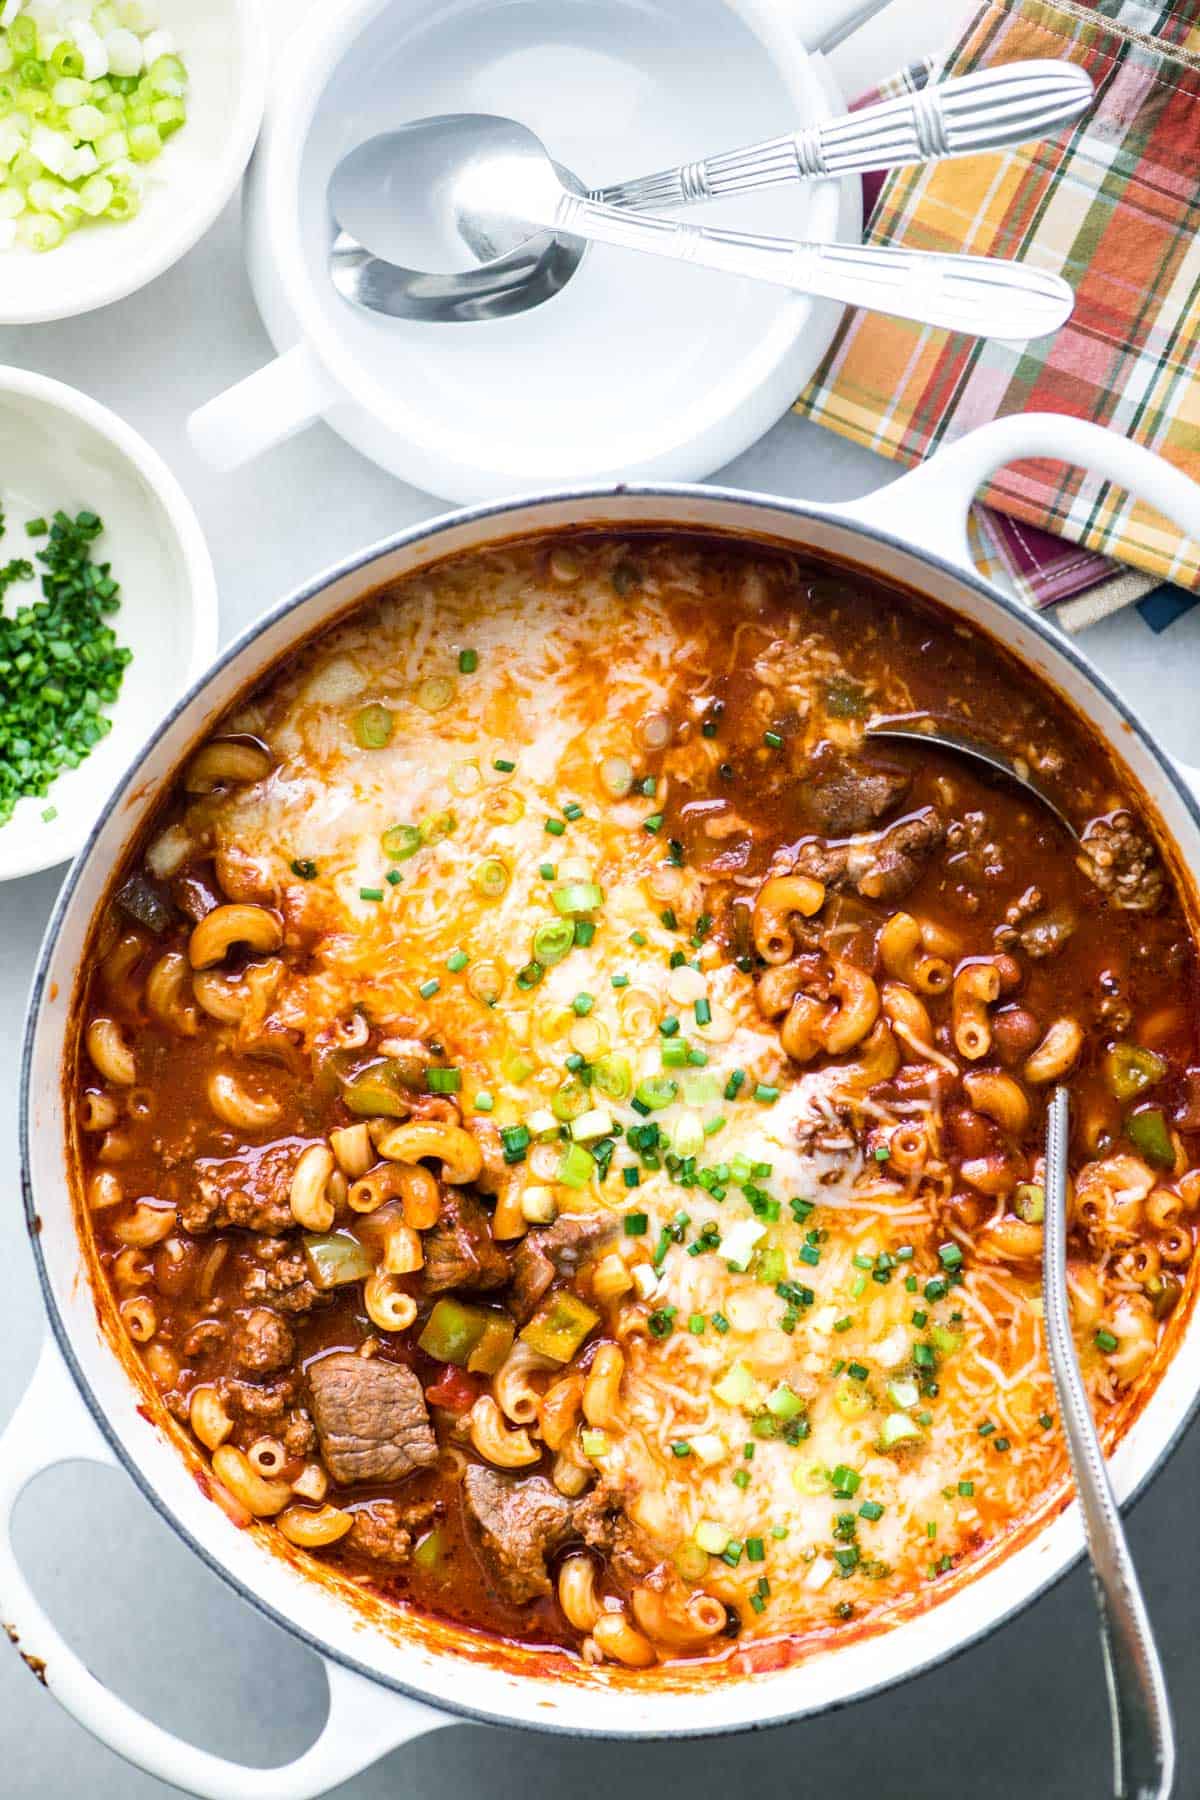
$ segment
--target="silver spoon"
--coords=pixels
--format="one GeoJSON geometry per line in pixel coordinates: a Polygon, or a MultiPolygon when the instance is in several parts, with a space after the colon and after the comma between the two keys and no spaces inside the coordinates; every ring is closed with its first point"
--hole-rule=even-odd
{"type": "Polygon", "coordinates": [[[1095,98],[1091,78],[1082,67],[1062,60],[1035,59],[955,77],[912,94],[878,103],[794,133],[600,189],[593,197],[610,204],[646,210],[662,210],[773,185],[901,167],[997,149],[1048,136],[1081,115],[1095,98]]]}
{"type": "Polygon", "coordinates": [[[1074,839],[1079,837],[1078,829],[1061,809],[1047,788],[1023,760],[1014,759],[987,741],[940,722],[936,724],[925,715],[908,718],[871,720],[866,727],[866,736],[872,739],[908,743],[926,748],[931,746],[965,756],[1008,778],[1033,796],[1048,809],[1074,839]]]}
{"type": "Polygon", "coordinates": [[[1074,293],[1061,278],[1018,263],[983,257],[940,255],[890,248],[814,243],[694,226],[606,206],[575,190],[531,131],[514,121],[490,115],[458,114],[423,120],[369,140],[343,158],[330,180],[329,205],[340,231],[331,254],[331,277],[344,298],[375,311],[412,317],[412,271],[453,276],[525,251],[540,232],[600,242],[707,267],[938,326],[1022,342],[1053,332],[1068,318],[1074,293]]]}
{"type": "Polygon", "coordinates": [[[1119,1800],[1167,1800],[1174,1780],[1175,1744],[1168,1695],[1152,1631],[1079,1370],[1071,1328],[1066,1275],[1066,1195],[1069,1106],[1067,1089],[1059,1086],[1051,1099],[1047,1126],[1043,1266],[1044,1313],[1049,1356],[1086,1537],[1097,1604],[1113,1732],[1114,1792],[1119,1800]]]}

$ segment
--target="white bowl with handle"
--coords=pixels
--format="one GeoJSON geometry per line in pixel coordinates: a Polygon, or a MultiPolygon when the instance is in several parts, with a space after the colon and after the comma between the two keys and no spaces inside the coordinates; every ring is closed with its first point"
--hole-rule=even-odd
{"type": "MultiPolygon", "coordinates": [[[[51,1332],[30,1389],[0,1440],[0,1614],[15,1648],[61,1703],[111,1748],[160,1779],[209,1800],[307,1800],[344,1781],[394,1747],[461,1719],[577,1735],[659,1739],[749,1731],[831,1710],[927,1669],[987,1635],[1061,1576],[1083,1551],[1078,1509],[1072,1505],[890,1627],[781,1669],[711,1680],[702,1667],[660,1684],[612,1667],[599,1672],[518,1648],[425,1616],[377,1614],[280,1553],[278,1534],[239,1529],[205,1491],[110,1335],[102,1328],[91,1283],[82,1275],[62,1074],[72,1052],[91,923],[123,856],[216,716],[308,638],[375,590],[456,554],[485,550],[525,534],[571,527],[689,529],[788,546],[928,595],[966,623],[1000,638],[1037,678],[1049,682],[1108,744],[1155,823],[1182,882],[1200,872],[1200,775],[1176,767],[1082,651],[1045,620],[997,594],[973,569],[965,526],[971,499],[996,468],[1031,455],[1085,464],[1158,506],[1190,535],[1200,535],[1200,488],[1151,453],[1089,423],[1039,414],[1002,420],[965,437],[883,491],[855,504],[829,507],[716,488],[644,485],[553,492],[450,514],[371,547],[315,580],[254,624],[175,708],[113,794],[61,893],[38,961],[24,1047],[20,1106],[24,1193],[28,1226],[51,1332]],[[199,1750],[142,1717],[91,1673],[39,1603],[12,1547],[12,1516],[21,1493],[43,1470],[72,1459],[123,1467],[178,1535],[243,1597],[324,1657],[331,1711],[312,1748],[285,1768],[251,1769],[199,1750]]],[[[1174,1353],[1116,1449],[1110,1466],[1118,1498],[1128,1502],[1164,1461],[1200,1402],[1200,1308],[1187,1309],[1174,1353]]]]}
{"type": "MultiPolygon", "coordinates": [[[[861,4],[831,0],[801,8],[789,0],[585,0],[565,8],[559,0],[456,0],[434,13],[418,0],[353,0],[337,9],[314,11],[288,43],[275,75],[266,128],[246,186],[246,253],[255,294],[279,357],[192,415],[192,443],[211,465],[232,470],[321,418],[372,460],[419,488],[463,501],[575,481],[700,478],[742,452],[789,408],[820,361],[841,315],[838,306],[742,280],[594,245],[564,291],[529,314],[483,323],[427,323],[370,316],[341,299],[328,277],[328,179],[343,154],[375,133],[417,116],[454,111],[498,112],[525,121],[585,183],[601,183],[817,121],[842,107],[826,65],[808,49],[861,4]]],[[[742,195],[707,209],[710,221],[786,232],[824,242],[859,235],[861,186],[853,180],[742,195]]]]}

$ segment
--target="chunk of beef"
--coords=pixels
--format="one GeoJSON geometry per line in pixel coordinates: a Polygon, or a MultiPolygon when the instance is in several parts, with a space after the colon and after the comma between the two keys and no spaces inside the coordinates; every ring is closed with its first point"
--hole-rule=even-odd
{"type": "Polygon", "coordinates": [[[1038,913],[1019,928],[1017,936],[1022,947],[1033,960],[1040,960],[1059,954],[1076,930],[1077,920],[1073,910],[1066,906],[1058,906],[1038,913]]]}
{"type": "Polygon", "coordinates": [[[847,762],[827,776],[807,784],[803,796],[805,808],[815,827],[825,838],[845,838],[868,831],[904,798],[911,784],[911,776],[905,771],[877,769],[847,762]]]}
{"type": "Polygon", "coordinates": [[[520,1243],[512,1261],[512,1298],[518,1317],[523,1320],[529,1317],[556,1277],[573,1278],[588,1259],[613,1240],[618,1228],[611,1217],[601,1215],[589,1217],[563,1214],[551,1227],[529,1233],[520,1243]]]}
{"type": "Polygon", "coordinates": [[[1164,874],[1157,852],[1146,836],[1136,828],[1133,816],[1128,811],[1119,811],[1109,818],[1095,820],[1089,825],[1080,843],[1077,864],[1081,871],[1120,909],[1150,913],[1161,905],[1165,890],[1164,874]]]}
{"type": "Polygon", "coordinates": [[[235,1416],[259,1428],[269,1427],[274,1431],[279,1428],[295,1396],[296,1384],[294,1379],[289,1377],[278,1383],[264,1385],[243,1381],[232,1381],[226,1384],[225,1396],[230,1409],[235,1416]]]}
{"type": "Polygon", "coordinates": [[[799,846],[793,867],[795,873],[806,875],[832,889],[843,885],[846,879],[850,855],[850,846],[845,844],[831,844],[819,839],[810,839],[799,846]]]}
{"type": "Polygon", "coordinates": [[[942,823],[934,812],[927,810],[900,821],[878,836],[851,846],[847,869],[848,879],[862,897],[873,900],[896,900],[907,894],[920,879],[931,854],[941,843],[944,833],[942,823]]]}
{"type": "Polygon", "coordinates": [[[289,1325],[276,1312],[264,1307],[257,1307],[239,1317],[234,1330],[232,1349],[234,1360],[242,1370],[256,1374],[272,1373],[287,1367],[295,1353],[295,1340],[289,1325]]]}
{"type": "Polygon", "coordinates": [[[944,834],[941,822],[932,810],[925,810],[902,820],[884,832],[856,838],[846,844],[831,844],[819,839],[808,840],[798,848],[793,870],[823,882],[828,889],[849,885],[867,900],[896,900],[907,894],[918,882],[933,851],[940,845],[944,834]]]}
{"type": "Polygon", "coordinates": [[[252,1267],[245,1276],[242,1291],[248,1301],[267,1299],[279,1311],[294,1315],[306,1314],[319,1304],[330,1300],[332,1296],[320,1292],[308,1277],[306,1264],[301,1254],[280,1256],[263,1267],[252,1267]]]}
{"type": "Polygon", "coordinates": [[[509,1279],[508,1261],[492,1236],[487,1212],[475,1195],[453,1190],[444,1197],[439,1222],[423,1239],[425,1261],[422,1276],[425,1291],[436,1293],[452,1289],[489,1290],[504,1285],[509,1279]]]}
{"type": "Polygon", "coordinates": [[[436,1460],[437,1448],[420,1382],[411,1368],[346,1352],[335,1352],[312,1364],[307,1372],[322,1459],[335,1482],[344,1486],[366,1481],[395,1482],[436,1460]]]}
{"type": "Polygon", "coordinates": [[[621,1495],[612,1485],[601,1484],[573,1505],[573,1522],[575,1533],[584,1543],[605,1555],[619,1575],[630,1582],[640,1581],[659,1560],[641,1531],[629,1520],[621,1495]]]}
{"type": "Polygon", "coordinates": [[[574,1535],[573,1506],[543,1475],[512,1478],[480,1465],[470,1465],[464,1472],[462,1489],[465,1518],[490,1581],[498,1593],[510,1603],[520,1604],[553,1591],[546,1561],[574,1535]]]}
{"type": "Polygon", "coordinates": [[[194,1164],[191,1191],[184,1196],[179,1209],[180,1222],[187,1232],[199,1234],[232,1226],[278,1236],[296,1227],[289,1200],[290,1184],[295,1165],[305,1145],[304,1140],[286,1140],[230,1158],[198,1158],[194,1164]]]}
{"type": "Polygon", "coordinates": [[[416,1533],[439,1513],[442,1504],[434,1499],[405,1505],[383,1500],[355,1510],[353,1523],[344,1540],[345,1548],[365,1559],[398,1566],[409,1559],[416,1533]]]}
{"type": "Polygon", "coordinates": [[[160,937],[174,923],[175,913],[169,899],[158,884],[142,871],[138,871],[129,877],[116,894],[116,904],[131,920],[160,937]]]}

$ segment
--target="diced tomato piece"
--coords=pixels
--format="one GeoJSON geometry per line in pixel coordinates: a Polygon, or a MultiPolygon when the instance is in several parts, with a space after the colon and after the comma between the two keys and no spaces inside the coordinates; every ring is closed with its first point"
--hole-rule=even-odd
{"type": "Polygon", "coordinates": [[[788,1668],[794,1659],[794,1648],[787,1639],[778,1639],[750,1645],[736,1651],[731,1659],[731,1665],[738,1674],[763,1673],[788,1668]]]}
{"type": "Polygon", "coordinates": [[[458,1415],[470,1410],[482,1390],[479,1382],[461,1369],[451,1364],[447,1364],[435,1382],[426,1389],[426,1398],[430,1404],[458,1415]]]}

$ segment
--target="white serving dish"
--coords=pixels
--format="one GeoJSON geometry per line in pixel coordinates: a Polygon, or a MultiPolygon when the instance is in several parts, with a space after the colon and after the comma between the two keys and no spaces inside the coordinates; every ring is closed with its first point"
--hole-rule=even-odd
{"type": "MultiPolygon", "coordinates": [[[[964,621],[1002,638],[1030,669],[1056,687],[1111,747],[1151,806],[1182,870],[1200,870],[1200,774],[1178,769],[1078,647],[1044,619],[997,594],[974,571],[965,529],[970,500],[998,467],[1031,455],[1082,464],[1137,493],[1194,536],[1200,517],[1200,489],[1151,453],[1089,423],[1040,414],[1000,420],[964,438],[881,492],[848,506],[818,505],[714,488],[633,486],[560,491],[454,513],[403,532],[318,577],[248,629],[162,723],[103,811],[59,898],[37,965],[21,1069],[21,1145],[26,1216],[52,1333],[29,1391],[0,1440],[0,1614],[16,1647],[65,1707],[114,1750],[165,1782],[211,1800],[307,1800],[345,1781],[393,1747],[462,1718],[541,1731],[642,1739],[744,1732],[828,1711],[929,1668],[988,1634],[1066,1572],[1083,1548],[1075,1505],[901,1623],[774,1673],[711,1681],[699,1670],[660,1688],[625,1670],[588,1671],[564,1660],[552,1678],[542,1660],[423,1617],[380,1623],[270,1547],[270,1537],[239,1529],[204,1493],[176,1443],[161,1430],[98,1320],[95,1296],[84,1277],[72,1203],[62,1073],[74,1039],[76,984],[92,920],[120,858],[215,717],[305,639],[376,588],[452,556],[561,526],[676,526],[794,545],[801,554],[828,555],[929,595],[964,621]],[[19,1496],[43,1470],[72,1459],[122,1466],[181,1538],[247,1599],[325,1658],[331,1712],[311,1750],[281,1769],[246,1768],[199,1750],[144,1719],[89,1671],[38,1602],[13,1550],[11,1521],[19,1496]]],[[[1200,1389],[1200,1310],[1190,1309],[1171,1360],[1110,1461],[1117,1496],[1126,1502],[1158,1468],[1194,1414],[1200,1389]]]]}
{"type": "MultiPolygon", "coordinates": [[[[790,407],[827,348],[841,311],[836,306],[730,277],[595,246],[565,292],[532,313],[502,321],[448,325],[383,319],[355,310],[336,293],[326,274],[328,177],[342,154],[378,130],[412,117],[453,110],[496,111],[523,119],[586,183],[614,179],[805,124],[841,108],[827,67],[806,48],[853,6],[838,0],[798,10],[787,0],[521,0],[452,0],[434,10],[420,0],[350,0],[293,37],[276,72],[267,124],[246,188],[247,260],[258,303],[280,358],[192,416],[192,441],[209,463],[231,470],[320,417],[369,458],[418,488],[466,501],[557,483],[703,477],[747,448],[790,407]]],[[[827,241],[859,234],[861,187],[852,181],[742,195],[705,210],[711,220],[827,241]]]]}
{"type": "MultiPolygon", "coordinates": [[[[113,786],[153,726],[210,661],[218,641],[218,607],[215,574],[198,519],[174,477],[151,447],[116,415],[71,387],[18,369],[0,366],[0,498],[7,516],[7,533],[0,541],[0,564],[19,556],[33,561],[44,540],[29,538],[24,528],[28,520],[89,509],[101,515],[106,529],[95,545],[96,560],[111,561],[122,590],[120,611],[111,619],[120,641],[134,651],[117,702],[106,710],[114,726],[77,768],[59,776],[46,798],[25,798],[0,831],[0,883],[65,862],[79,849],[113,786]],[[57,815],[48,823],[41,815],[50,806],[57,815]]],[[[41,599],[40,581],[12,586],[3,605],[6,611],[41,599]]]]}
{"type": "Polygon", "coordinates": [[[258,0],[158,0],[162,27],[170,31],[189,72],[188,123],[167,144],[160,159],[146,167],[144,203],[139,214],[127,223],[80,228],[55,251],[39,255],[17,248],[0,254],[0,325],[44,322],[88,313],[137,291],[177,262],[209,229],[238,186],[257,137],[265,102],[267,58],[258,0]]]}

